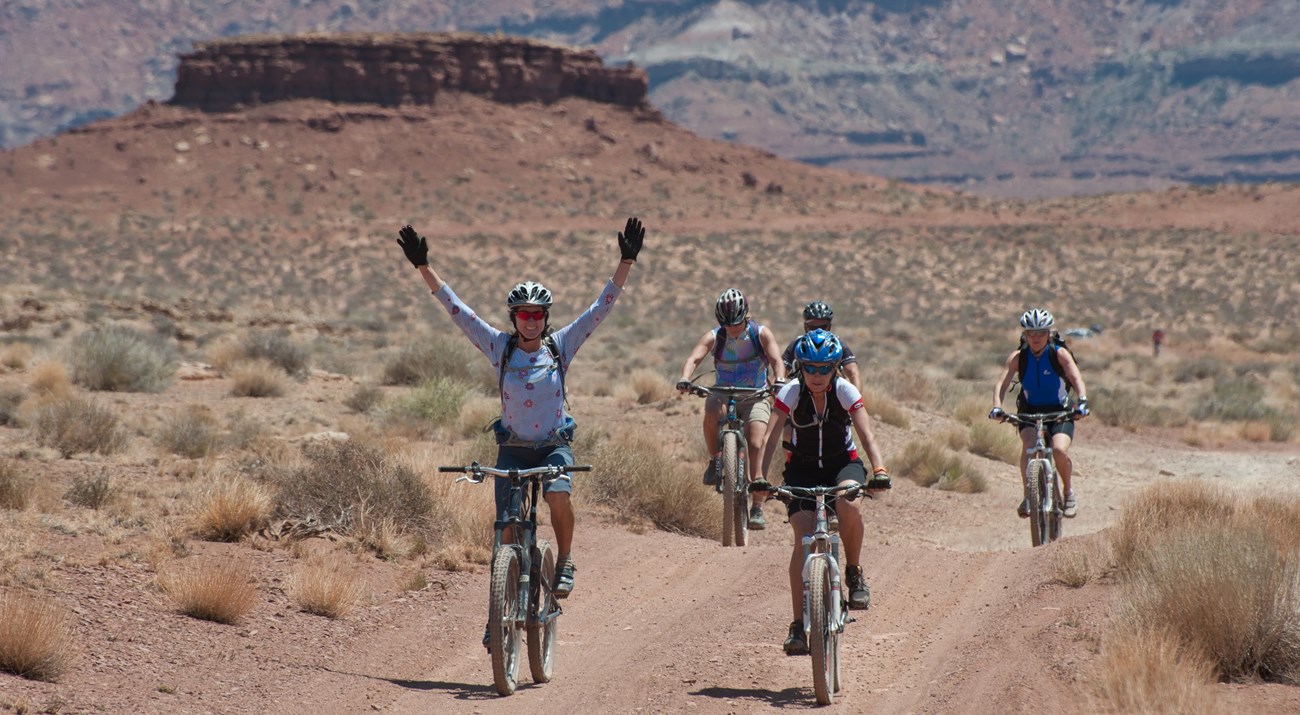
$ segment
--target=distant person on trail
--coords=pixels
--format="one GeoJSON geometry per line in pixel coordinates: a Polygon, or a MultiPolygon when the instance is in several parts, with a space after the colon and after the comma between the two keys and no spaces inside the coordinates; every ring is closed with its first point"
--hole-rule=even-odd
{"type": "Polygon", "coordinates": [[[1159,357],[1164,339],[1165,335],[1163,330],[1157,327],[1152,334],[1153,354],[1154,357],[1159,357]]]}
{"type": "MultiPolygon", "coordinates": [[[[865,484],[868,496],[876,496],[892,486],[858,388],[838,372],[845,353],[835,334],[817,328],[795,341],[795,377],[778,391],[772,420],[768,426],[762,469],[763,480],[754,489],[768,486],[766,475],[770,474],[775,448],[787,420],[794,426],[793,435],[785,445],[787,452],[783,475],[784,485],[804,487],[865,484]],[[859,444],[870,463],[873,475],[869,481],[859,450],[859,444]]],[[[815,529],[815,504],[809,499],[794,499],[786,506],[795,542],[788,567],[794,618],[783,646],[787,655],[803,655],[809,653],[803,626],[802,539],[815,529]]],[[[838,516],[847,567],[845,583],[850,609],[867,609],[870,604],[870,594],[859,559],[865,531],[859,506],[839,496],[827,508],[838,516]]]]}
{"type": "MultiPolygon", "coordinates": [[[[1001,401],[1015,378],[1020,379],[1021,391],[1017,401],[1017,410],[1022,414],[1039,414],[1069,410],[1069,390],[1077,394],[1077,402],[1072,411],[1076,420],[1085,418],[1090,414],[1084,381],[1073,356],[1054,333],[1054,319],[1051,313],[1042,309],[1029,309],[1020,318],[1024,347],[1016,349],[1007,358],[995,388],[993,406],[987,417],[999,421],[1006,421],[1001,401]]],[[[1074,424],[1072,420],[1050,426],[1051,446],[1064,493],[1063,516],[1073,518],[1077,513],[1077,503],[1071,481],[1072,463],[1068,453],[1074,434],[1074,424]]],[[[1036,439],[1035,430],[1031,427],[1020,430],[1023,447],[1020,459],[1020,468],[1023,481],[1027,464],[1027,450],[1033,447],[1036,439]]],[[[1028,498],[1021,501],[1017,512],[1021,518],[1028,518],[1028,498]]]]}
{"type": "MultiPolygon", "coordinates": [[[[723,292],[715,303],[715,318],[720,326],[705,333],[697,343],[683,365],[680,378],[675,387],[684,394],[690,387],[692,375],[701,362],[712,354],[717,386],[744,387],[760,387],[785,381],[785,373],[776,340],[771,330],[751,319],[747,300],[739,290],[733,288],[723,292]]],[[[765,399],[738,405],[738,417],[745,422],[745,436],[748,446],[747,462],[751,480],[762,453],[764,432],[771,413],[770,401],[765,399]]],[[[703,422],[704,441],[710,459],[703,478],[705,485],[716,486],[721,479],[717,469],[721,454],[718,433],[726,401],[720,396],[710,396],[706,401],[703,422]]],[[[760,530],[765,528],[761,495],[754,495],[747,523],[750,529],[760,530]]]]}
{"type": "MultiPolygon", "coordinates": [[[[819,300],[808,303],[803,310],[803,318],[804,334],[818,329],[832,331],[833,309],[826,303],[819,300]]],[[[862,385],[859,367],[853,351],[841,341],[843,356],[840,365],[840,370],[844,377],[861,391],[862,385]]],[[[794,375],[795,350],[796,346],[803,336],[801,334],[788,345],[782,355],[782,359],[787,375],[794,375]]]]}
{"type": "MultiPolygon", "coordinates": [[[[552,294],[544,285],[530,280],[516,284],[505,297],[512,329],[507,333],[488,324],[477,312],[470,310],[429,265],[427,241],[408,225],[399,230],[399,245],[437,299],[474,346],[488,358],[500,374],[501,416],[492,424],[498,446],[496,469],[523,469],[549,465],[574,465],[571,444],[576,426],[565,407],[564,374],[579,349],[611,311],[642,248],[645,230],[637,218],[628,218],[624,231],[617,235],[620,258],[613,276],[594,303],[572,323],[555,331],[549,323],[552,294]]],[[[566,598],[573,591],[575,568],[571,553],[575,519],[570,499],[571,481],[555,480],[544,484],[544,498],[548,506],[558,548],[554,593],[557,598],[566,598]]],[[[496,509],[499,514],[508,507],[509,480],[497,477],[495,484],[496,509]]]]}

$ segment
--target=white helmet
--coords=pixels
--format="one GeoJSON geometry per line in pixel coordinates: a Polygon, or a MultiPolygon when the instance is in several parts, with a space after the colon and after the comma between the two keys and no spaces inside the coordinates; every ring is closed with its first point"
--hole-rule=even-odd
{"type": "Polygon", "coordinates": [[[507,306],[511,309],[524,305],[536,305],[548,309],[552,304],[552,293],[543,285],[533,281],[526,281],[516,285],[507,296],[507,306]]]}
{"type": "Polygon", "coordinates": [[[748,306],[746,298],[739,290],[733,288],[725,291],[720,295],[715,304],[715,316],[720,326],[732,326],[744,323],[748,315],[748,306]]]}
{"type": "Polygon", "coordinates": [[[1054,323],[1054,319],[1051,313],[1043,309],[1035,308],[1031,308],[1022,315],[1019,322],[1022,329],[1027,330],[1036,330],[1053,328],[1054,323]]]}

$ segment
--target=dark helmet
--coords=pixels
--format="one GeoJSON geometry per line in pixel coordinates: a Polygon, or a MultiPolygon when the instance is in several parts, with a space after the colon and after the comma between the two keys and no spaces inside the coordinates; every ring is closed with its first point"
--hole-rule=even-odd
{"type": "Polygon", "coordinates": [[[828,304],[822,301],[814,301],[805,306],[803,310],[803,317],[805,321],[812,320],[820,320],[831,321],[833,318],[833,310],[828,304]]]}
{"type": "Polygon", "coordinates": [[[536,305],[548,309],[552,304],[552,293],[543,285],[533,281],[526,281],[516,285],[507,296],[507,305],[511,310],[524,305],[536,305]]]}
{"type": "Polygon", "coordinates": [[[817,329],[807,333],[797,340],[794,352],[796,359],[803,363],[827,363],[838,364],[843,356],[843,347],[837,336],[830,332],[822,329],[817,329]]]}
{"type": "Polygon", "coordinates": [[[733,288],[725,291],[718,298],[715,305],[715,316],[720,326],[731,326],[743,324],[748,316],[748,306],[746,298],[739,290],[733,288]]]}

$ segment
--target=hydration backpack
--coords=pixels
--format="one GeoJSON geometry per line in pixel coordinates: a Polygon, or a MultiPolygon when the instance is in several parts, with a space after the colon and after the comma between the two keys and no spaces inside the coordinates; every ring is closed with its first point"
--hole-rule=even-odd
{"type": "MultiPolygon", "coordinates": [[[[1053,330],[1047,348],[1050,365],[1057,375],[1066,383],[1067,391],[1077,394],[1077,389],[1064,374],[1056,350],[1067,350],[1074,358],[1074,353],[1057,331],[1053,330]]],[[[1018,372],[1017,382],[1023,384],[1023,379],[1027,368],[1028,358],[1030,353],[1027,341],[1022,335],[1020,339],[1018,359],[1018,372]]]]}
{"type": "MultiPolygon", "coordinates": [[[[552,333],[548,331],[542,338],[542,344],[556,363],[559,374],[562,395],[567,407],[567,391],[565,385],[565,366],[557,343],[552,333]]],[[[500,362],[499,383],[499,391],[503,391],[504,379],[509,359],[518,346],[518,334],[512,334],[508,339],[500,362]]]]}

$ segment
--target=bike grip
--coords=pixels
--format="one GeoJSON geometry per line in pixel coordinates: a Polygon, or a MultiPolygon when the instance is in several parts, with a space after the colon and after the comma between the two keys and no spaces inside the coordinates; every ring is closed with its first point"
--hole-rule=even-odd
{"type": "Polygon", "coordinates": [[[438,472],[445,473],[464,473],[468,471],[465,467],[461,466],[438,466],[438,472]]]}
{"type": "Polygon", "coordinates": [[[592,471],[592,465],[574,465],[569,467],[564,471],[571,472],[588,472],[592,471]]]}

